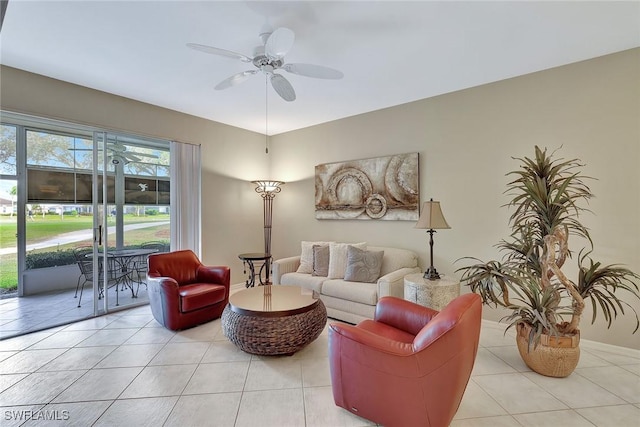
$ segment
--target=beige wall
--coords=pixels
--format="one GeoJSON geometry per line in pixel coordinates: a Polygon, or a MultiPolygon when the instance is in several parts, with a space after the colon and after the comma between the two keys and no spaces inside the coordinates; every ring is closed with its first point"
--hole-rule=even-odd
{"type": "Polygon", "coordinates": [[[250,180],[267,176],[268,164],[264,149],[264,135],[259,134],[87,88],[3,66],[0,70],[0,109],[62,120],[114,130],[202,145],[202,258],[205,263],[227,265],[231,266],[233,283],[243,282],[242,264],[237,257],[239,253],[263,250],[262,199],[255,194],[250,180]]]}
{"type": "MultiPolygon", "coordinates": [[[[339,241],[366,241],[371,244],[407,248],[419,253],[423,269],[428,263],[427,233],[404,221],[319,221],[314,218],[314,165],[323,163],[419,151],[421,201],[431,197],[442,202],[444,213],[452,228],[435,234],[435,264],[440,272],[455,276],[455,260],[463,256],[498,257],[493,245],[508,235],[508,211],[500,206],[505,203],[505,173],[518,167],[512,157],[532,156],[535,143],[553,150],[562,146],[559,153],[564,158],[580,158],[586,164],[585,173],[598,179],[590,184],[596,196],[589,206],[595,214],[584,216],[596,246],[593,256],[606,263],[621,263],[640,273],[640,133],[640,48],[596,59],[328,123],[272,137],[269,157],[262,151],[265,136],[161,108],[5,67],[0,68],[0,108],[189,143],[203,144],[203,261],[231,265],[234,283],[244,280],[237,254],[262,248],[262,202],[247,181],[266,176],[288,182],[274,201],[273,253],[276,258],[299,253],[299,240],[332,239],[339,241]]],[[[640,334],[631,335],[636,321],[627,315],[608,331],[602,321],[591,327],[589,311],[582,324],[583,338],[640,350],[640,334]]],[[[496,321],[502,315],[486,307],[485,317],[496,321]]],[[[640,304],[635,300],[634,306],[640,313],[640,304]]]]}
{"type": "MultiPolygon", "coordinates": [[[[414,223],[399,221],[316,220],[314,216],[314,168],[315,164],[419,151],[421,200],[440,200],[451,229],[439,231],[435,236],[435,264],[439,271],[453,276],[461,263],[453,263],[461,257],[472,256],[488,259],[499,256],[493,245],[508,237],[508,210],[500,207],[508,200],[503,193],[507,180],[505,173],[519,166],[512,157],[532,156],[535,144],[554,150],[563,158],[580,158],[586,165],[584,173],[598,179],[589,183],[596,196],[588,207],[594,212],[581,218],[591,230],[595,248],[592,256],[605,263],[623,263],[640,274],[640,98],[640,48],[612,55],[478,87],[279,135],[272,137],[271,174],[287,182],[274,204],[273,251],[276,257],[299,253],[299,240],[367,241],[371,244],[408,248],[420,253],[421,268],[428,266],[428,236],[424,231],[413,229],[414,223]]],[[[595,326],[590,326],[591,312],[589,308],[581,324],[582,338],[640,349],[640,332],[632,335],[636,318],[627,314],[608,331],[602,317],[595,326]]],[[[498,321],[504,313],[485,308],[485,317],[498,321]]],[[[570,262],[574,271],[566,271],[575,279],[575,262],[570,262]]],[[[576,253],[582,246],[581,242],[573,241],[576,253]]],[[[629,300],[640,313],[640,303],[629,300]]]]}

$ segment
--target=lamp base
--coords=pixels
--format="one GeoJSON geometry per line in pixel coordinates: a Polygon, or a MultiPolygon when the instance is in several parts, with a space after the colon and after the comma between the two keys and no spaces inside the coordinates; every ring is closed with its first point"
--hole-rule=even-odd
{"type": "Polygon", "coordinates": [[[424,279],[431,280],[439,280],[440,276],[434,266],[430,266],[425,272],[423,276],[424,279]]]}

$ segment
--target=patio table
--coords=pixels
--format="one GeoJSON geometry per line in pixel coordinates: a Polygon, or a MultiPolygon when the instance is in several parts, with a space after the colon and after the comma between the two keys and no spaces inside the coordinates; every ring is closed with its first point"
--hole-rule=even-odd
{"type": "MultiPolygon", "coordinates": [[[[130,289],[132,293],[132,298],[136,298],[137,296],[133,289],[133,280],[131,276],[135,269],[131,268],[131,264],[134,260],[147,255],[158,252],[158,249],[144,249],[119,249],[107,251],[108,265],[108,272],[109,280],[115,282],[116,288],[116,306],[119,306],[119,293],[118,285],[122,284],[130,289]]],[[[93,253],[88,253],[87,258],[93,258],[93,253]]]]}

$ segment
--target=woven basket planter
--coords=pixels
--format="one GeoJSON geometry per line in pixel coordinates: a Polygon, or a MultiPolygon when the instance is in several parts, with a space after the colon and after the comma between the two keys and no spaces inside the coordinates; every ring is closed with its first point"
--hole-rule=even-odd
{"type": "Polygon", "coordinates": [[[569,376],[575,369],[579,361],[580,351],[579,344],[580,338],[579,333],[572,336],[561,336],[559,337],[543,334],[537,347],[528,349],[528,338],[531,327],[525,324],[518,324],[516,340],[518,349],[521,356],[526,365],[535,372],[546,376],[559,378],[569,376]]]}

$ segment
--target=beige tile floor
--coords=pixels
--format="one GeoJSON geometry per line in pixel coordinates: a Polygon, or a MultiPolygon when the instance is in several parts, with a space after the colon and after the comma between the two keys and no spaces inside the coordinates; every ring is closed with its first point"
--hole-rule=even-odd
{"type": "MultiPolygon", "coordinates": [[[[220,320],[178,333],[163,329],[152,317],[148,305],[125,311],[0,341],[0,426],[202,426],[271,427],[360,426],[375,425],[335,406],[332,399],[327,352],[328,336],[326,329],[318,339],[292,357],[258,357],[241,352],[223,336],[220,320]],[[29,415],[55,417],[59,420],[23,420],[29,415]]],[[[581,362],[575,372],[566,379],[551,379],[531,372],[520,359],[512,336],[504,337],[502,326],[487,322],[482,325],[481,345],[471,379],[452,427],[483,426],[594,426],[628,427],[640,425],[640,352],[603,346],[583,341],[581,362]]]]}

